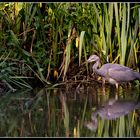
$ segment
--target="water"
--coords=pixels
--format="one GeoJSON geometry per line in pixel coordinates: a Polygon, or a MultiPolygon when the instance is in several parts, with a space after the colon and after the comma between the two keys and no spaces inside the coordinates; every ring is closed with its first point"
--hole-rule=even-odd
{"type": "Polygon", "coordinates": [[[67,86],[59,88],[47,89],[48,88],[41,89],[27,90],[17,91],[13,93],[9,93],[1,96],[0,101],[0,136],[3,137],[67,137],[140,137],[140,111],[139,107],[135,108],[134,103],[139,101],[139,88],[137,85],[133,85],[133,87],[128,87],[124,86],[117,91],[113,86],[106,85],[104,93],[101,85],[97,84],[90,84],[86,83],[77,85],[79,84],[67,84],[67,86]],[[94,120],[96,117],[96,122],[94,120]],[[114,115],[112,118],[112,114],[114,115]],[[113,104],[116,103],[116,105],[113,104]]]}

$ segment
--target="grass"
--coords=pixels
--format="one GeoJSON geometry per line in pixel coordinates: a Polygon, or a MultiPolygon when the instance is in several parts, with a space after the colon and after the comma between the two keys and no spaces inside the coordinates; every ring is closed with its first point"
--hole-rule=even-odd
{"type": "MultiPolygon", "coordinates": [[[[140,24],[140,7],[139,3],[1,3],[0,8],[0,84],[6,86],[3,96],[1,99],[0,122],[1,128],[0,132],[1,136],[36,136],[57,137],[61,136],[70,137],[81,137],[85,136],[100,137],[106,137],[111,136],[115,137],[132,136],[139,136],[139,122],[137,113],[133,113],[128,116],[123,117],[115,121],[102,120],[98,116],[98,128],[96,132],[91,132],[84,127],[84,122],[90,115],[91,111],[89,108],[90,101],[88,100],[88,96],[78,95],[82,102],[77,102],[80,100],[71,100],[72,104],[70,104],[69,98],[70,94],[65,95],[61,94],[60,98],[54,95],[60,94],[58,89],[53,94],[51,90],[59,86],[66,86],[67,81],[74,82],[85,80],[89,74],[89,69],[86,61],[89,56],[94,53],[100,56],[102,63],[110,62],[122,64],[139,71],[140,37],[139,22],[140,24]],[[26,98],[21,96],[28,94],[25,92],[19,91],[16,89],[26,89],[31,90],[28,95],[34,94],[33,89],[40,86],[47,87],[48,90],[42,90],[33,97],[26,98]],[[108,130],[112,129],[112,135],[108,130]],[[14,95],[9,93],[15,91],[14,95]],[[76,80],[72,80],[74,76],[76,80]],[[18,112],[18,116],[14,115],[18,112]],[[133,127],[133,130],[128,128],[133,127]],[[131,118],[133,123],[131,124],[131,118]]],[[[105,99],[98,96],[97,101],[99,104],[105,99]]],[[[70,93],[71,89],[65,92],[70,93]]],[[[96,87],[94,87],[95,92],[97,92],[96,87]]],[[[71,92],[75,95],[75,91],[71,92]]]]}
{"type": "MultiPolygon", "coordinates": [[[[79,68],[82,63],[86,61],[88,56],[91,54],[96,53],[101,57],[103,62],[113,62],[122,64],[131,67],[138,70],[139,38],[139,25],[138,27],[139,19],[139,4],[123,3],[87,3],[51,3],[47,4],[41,3],[2,3],[0,6],[1,7],[0,14],[1,25],[0,28],[1,32],[0,36],[1,46],[1,50],[0,56],[6,58],[7,56],[10,58],[24,61],[30,68],[31,77],[37,77],[38,81],[44,84],[52,83],[56,83],[60,81],[68,80],[68,71],[72,71],[70,65],[72,62],[74,66],[75,65],[74,61],[79,60],[79,68]],[[12,52],[9,55],[8,52],[12,52]],[[90,43],[92,40],[93,44],[90,43]],[[2,53],[5,52],[5,55],[2,53]]],[[[84,67],[88,75],[88,66],[84,67]]],[[[25,77],[29,77],[26,74],[25,77]]],[[[15,76],[19,76],[18,74],[15,76]]]]}

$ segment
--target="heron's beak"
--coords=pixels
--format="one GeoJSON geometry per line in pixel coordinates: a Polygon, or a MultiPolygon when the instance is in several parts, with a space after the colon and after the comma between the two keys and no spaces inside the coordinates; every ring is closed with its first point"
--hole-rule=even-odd
{"type": "Polygon", "coordinates": [[[87,61],[88,63],[93,62],[95,62],[93,60],[89,58],[87,61]]]}
{"type": "Polygon", "coordinates": [[[86,61],[89,63],[92,62],[90,58],[86,61]]]}

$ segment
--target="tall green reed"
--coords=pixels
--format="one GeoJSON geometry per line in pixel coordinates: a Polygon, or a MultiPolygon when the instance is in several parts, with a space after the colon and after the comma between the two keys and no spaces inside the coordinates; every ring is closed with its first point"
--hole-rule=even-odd
{"type": "MultiPolygon", "coordinates": [[[[104,58],[109,62],[115,62],[132,67],[135,66],[137,69],[137,62],[138,64],[137,56],[139,49],[139,36],[138,38],[139,31],[138,4],[124,3],[79,3],[47,3],[49,4],[39,3],[34,4],[32,3],[2,3],[1,6],[0,16],[1,24],[1,28],[0,39],[3,43],[2,46],[6,47],[8,53],[8,50],[16,50],[9,56],[17,59],[21,59],[25,60],[28,65],[38,74],[39,78],[42,82],[47,83],[56,77],[57,80],[65,80],[67,76],[69,68],[69,65],[73,58],[76,60],[78,57],[79,61],[79,66],[83,61],[87,60],[87,56],[93,53],[100,55],[101,59],[105,62],[104,58]],[[75,28],[75,36],[72,38],[70,38],[74,28],[75,28]],[[89,43],[93,40],[93,44],[89,43]],[[76,38],[78,43],[76,45],[76,38]]],[[[87,64],[85,69],[88,69],[87,64]]]]}

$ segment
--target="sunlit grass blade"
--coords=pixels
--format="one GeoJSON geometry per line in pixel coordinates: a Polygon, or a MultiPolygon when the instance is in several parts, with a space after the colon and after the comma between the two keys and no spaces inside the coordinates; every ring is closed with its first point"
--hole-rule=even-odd
{"type": "Polygon", "coordinates": [[[118,10],[118,6],[119,4],[118,3],[114,3],[115,13],[116,26],[117,30],[116,30],[118,41],[118,43],[119,49],[117,53],[120,54],[120,49],[121,45],[120,34],[121,36],[120,31],[120,24],[118,23],[120,23],[118,10]]]}
{"type": "MultiPolygon", "coordinates": [[[[87,97],[84,104],[84,109],[83,109],[82,118],[80,123],[80,132],[82,130],[83,127],[83,124],[84,124],[85,113],[86,113],[87,103],[88,100],[87,100],[88,98],[87,97]]],[[[88,96],[87,96],[88,97],[88,96]]]]}
{"type": "MultiPolygon", "coordinates": [[[[113,3],[111,3],[110,2],[109,7],[107,11],[107,5],[104,4],[105,14],[105,20],[106,18],[105,22],[106,32],[107,32],[106,39],[107,49],[108,47],[107,51],[111,50],[110,51],[110,55],[111,59],[113,58],[111,57],[113,52],[112,37],[111,38],[112,32],[113,28],[112,30],[113,16],[113,3]]],[[[107,53],[108,55],[108,52],[107,53]]]]}
{"type": "Polygon", "coordinates": [[[66,96],[61,93],[60,98],[62,106],[62,110],[64,114],[64,122],[65,132],[65,136],[68,137],[69,137],[69,133],[70,135],[69,130],[69,112],[66,101],[66,96]]]}
{"type": "Polygon", "coordinates": [[[104,128],[104,132],[103,136],[105,137],[109,137],[109,130],[108,132],[109,128],[109,123],[111,123],[107,120],[106,119],[104,128]]]}
{"type": "Polygon", "coordinates": [[[66,55],[64,69],[64,77],[63,80],[65,78],[69,65],[70,61],[70,57],[71,45],[69,42],[68,45],[66,49],[66,55]]]}
{"type": "Polygon", "coordinates": [[[79,46],[79,66],[81,62],[81,60],[82,51],[84,39],[85,31],[82,31],[80,35],[79,46]]]}
{"type": "Polygon", "coordinates": [[[69,66],[70,61],[71,49],[71,43],[72,39],[70,38],[71,36],[71,23],[70,25],[68,35],[67,45],[66,46],[65,52],[65,56],[64,60],[65,58],[64,72],[63,81],[65,77],[69,66]]]}
{"type": "Polygon", "coordinates": [[[74,133],[73,131],[74,134],[73,135],[74,137],[78,137],[79,139],[80,135],[80,123],[78,119],[77,125],[78,126],[74,128],[74,133]]]}
{"type": "Polygon", "coordinates": [[[126,54],[127,43],[127,39],[126,24],[127,23],[126,16],[126,5],[124,2],[123,9],[123,14],[122,21],[121,36],[121,49],[119,50],[121,50],[120,54],[121,54],[120,60],[120,64],[125,65],[125,60],[126,56],[125,58],[126,54]]]}
{"type": "Polygon", "coordinates": [[[125,135],[125,125],[124,116],[123,116],[119,118],[119,137],[124,137],[125,135]]]}
{"type": "Polygon", "coordinates": [[[97,135],[98,137],[102,137],[103,133],[104,126],[105,124],[105,120],[104,120],[100,118],[98,118],[98,124],[97,135]]]}
{"type": "Polygon", "coordinates": [[[105,37],[103,25],[105,23],[102,23],[100,18],[99,13],[96,7],[96,6],[95,2],[93,5],[97,18],[100,28],[100,35],[102,39],[101,40],[101,45],[103,50],[101,50],[106,57],[107,57],[108,53],[107,55],[108,52],[108,49],[106,45],[105,37]]]}
{"type": "Polygon", "coordinates": [[[131,29],[130,34],[128,40],[129,42],[130,40],[130,45],[131,45],[129,53],[127,62],[127,66],[130,66],[128,65],[132,66],[130,65],[132,60],[132,56],[134,56],[133,60],[134,60],[136,64],[138,63],[137,59],[137,55],[138,49],[136,46],[136,45],[138,42],[137,32],[139,27],[138,24],[138,19],[136,19],[134,29],[132,26],[131,29]]]}

